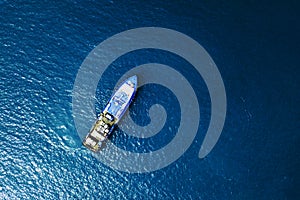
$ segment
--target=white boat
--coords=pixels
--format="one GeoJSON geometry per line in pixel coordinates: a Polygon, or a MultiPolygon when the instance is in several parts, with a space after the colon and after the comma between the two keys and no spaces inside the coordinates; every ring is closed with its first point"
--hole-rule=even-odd
{"type": "Polygon", "coordinates": [[[132,76],[124,81],[123,83],[117,90],[111,98],[102,113],[99,114],[97,119],[90,131],[83,141],[83,145],[92,151],[95,152],[99,151],[102,143],[107,140],[107,139],[112,132],[115,126],[119,121],[122,117],[128,108],[136,92],[137,88],[137,76],[132,76]]]}

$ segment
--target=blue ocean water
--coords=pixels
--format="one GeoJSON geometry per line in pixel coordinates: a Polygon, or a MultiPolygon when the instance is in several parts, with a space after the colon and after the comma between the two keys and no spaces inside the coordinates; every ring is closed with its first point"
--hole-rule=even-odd
{"type": "MultiPolygon", "coordinates": [[[[300,114],[299,73],[299,3],[295,1],[284,2],[238,1],[178,1],[174,2],[154,1],[149,2],[105,1],[24,1],[14,2],[4,0],[0,2],[0,108],[0,199],[215,199],[299,199],[300,183],[299,118],[300,114]],[[74,124],[72,113],[72,93],[74,81],[81,64],[90,51],[107,38],[122,31],[145,26],[165,27],[179,31],[195,39],[206,49],[217,65],[224,81],[227,95],[227,115],[225,125],[220,139],[211,153],[204,159],[198,159],[198,153],[210,120],[210,101],[206,85],[189,63],[175,55],[166,52],[153,50],[143,50],[124,55],[114,62],[105,73],[112,76],[111,82],[102,82],[98,84],[96,110],[100,111],[110,96],[116,81],[128,70],[135,66],[150,62],[157,62],[169,65],[180,71],[189,81],[195,91],[202,109],[198,133],[192,145],[177,161],[160,170],[142,174],[133,174],[116,171],[98,161],[82,145],[74,124]]],[[[118,129],[111,139],[116,145],[125,149],[139,152],[155,150],[163,146],[173,138],[178,126],[178,103],[170,91],[157,85],[143,87],[139,90],[138,97],[131,108],[135,122],[143,126],[150,122],[146,112],[153,103],[161,103],[169,113],[174,113],[173,120],[155,137],[145,140],[128,137],[118,129]],[[156,93],[165,93],[164,98],[158,98],[156,93]]]]}

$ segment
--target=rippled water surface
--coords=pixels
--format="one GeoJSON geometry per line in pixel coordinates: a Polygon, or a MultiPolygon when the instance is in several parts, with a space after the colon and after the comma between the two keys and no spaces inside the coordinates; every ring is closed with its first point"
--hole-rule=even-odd
{"type": "MultiPolygon", "coordinates": [[[[299,194],[299,123],[299,61],[298,57],[299,51],[299,4],[294,1],[280,4],[274,3],[270,4],[251,1],[238,2],[218,1],[168,1],[137,2],[117,1],[22,1],[15,3],[11,1],[1,0],[0,5],[0,156],[0,199],[262,199],[296,199],[299,194]],[[89,151],[82,147],[81,140],[76,131],[72,114],[72,91],[76,75],[84,59],[92,49],[105,39],[117,33],[130,29],[145,26],[154,26],[170,28],[188,35],[200,43],[209,53],[217,65],[223,78],[227,94],[227,116],[224,129],[220,139],[213,151],[204,159],[198,159],[198,153],[210,120],[210,98],[206,87],[201,77],[187,61],[167,52],[151,50],[143,50],[124,55],[114,62],[105,73],[110,79],[98,84],[96,109],[97,113],[102,109],[110,96],[115,84],[122,74],[134,67],[145,63],[156,62],[171,66],[179,71],[187,78],[194,89],[201,106],[201,118],[197,135],[193,143],[180,159],[167,167],[157,171],[141,174],[133,174],[116,171],[98,161],[89,151]]],[[[140,152],[158,149],[170,142],[177,130],[180,116],[180,109],[175,96],[167,89],[157,85],[148,85],[141,88],[136,99],[131,108],[132,116],[136,123],[143,126],[150,123],[147,113],[152,104],[159,103],[163,105],[170,117],[161,132],[151,139],[139,139],[130,137],[117,128],[111,140],[118,146],[127,150],[140,152]]]]}

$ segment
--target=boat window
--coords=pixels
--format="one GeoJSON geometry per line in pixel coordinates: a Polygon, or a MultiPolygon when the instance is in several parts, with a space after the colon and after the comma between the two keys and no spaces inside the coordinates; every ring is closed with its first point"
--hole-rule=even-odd
{"type": "Polygon", "coordinates": [[[114,115],[115,115],[121,110],[122,106],[126,103],[128,99],[128,95],[124,92],[119,92],[121,93],[117,93],[113,98],[109,106],[108,111],[110,113],[114,115]]]}

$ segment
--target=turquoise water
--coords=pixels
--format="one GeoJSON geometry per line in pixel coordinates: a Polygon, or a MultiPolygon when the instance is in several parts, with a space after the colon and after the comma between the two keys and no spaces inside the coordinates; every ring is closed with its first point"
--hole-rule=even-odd
{"type": "MultiPolygon", "coordinates": [[[[299,3],[292,1],[288,3],[271,3],[248,1],[241,2],[227,1],[179,1],[175,3],[159,1],[132,3],[124,1],[63,1],[55,3],[48,1],[22,1],[15,3],[8,1],[0,1],[0,108],[0,199],[202,199],[295,199],[299,198],[299,116],[299,34],[299,3]],[[72,92],[75,78],[81,64],[90,51],[106,38],[125,30],[145,26],[154,26],[170,28],[188,35],[197,41],[206,49],[217,65],[223,78],[227,94],[228,110],[224,129],[219,141],[211,153],[202,160],[197,156],[209,123],[210,115],[210,101],[207,89],[200,75],[183,59],[167,52],[152,50],[143,50],[124,55],[114,62],[107,71],[106,75],[113,75],[110,82],[98,83],[96,111],[100,112],[109,98],[116,82],[125,72],[135,66],[150,62],[157,62],[171,66],[179,71],[187,78],[194,89],[202,109],[198,133],[191,147],[175,162],[160,170],[142,174],[133,174],[116,171],[101,163],[84,148],[76,131],[72,114],[72,92]]],[[[139,89],[138,97],[131,108],[136,124],[146,125],[150,122],[146,112],[153,103],[161,103],[168,112],[174,114],[160,133],[149,139],[131,138],[120,130],[116,130],[111,141],[123,149],[139,152],[152,151],[160,148],[173,139],[179,122],[179,107],[176,97],[167,89],[157,85],[147,85],[139,89]],[[157,94],[166,94],[159,98],[157,94]]]]}

